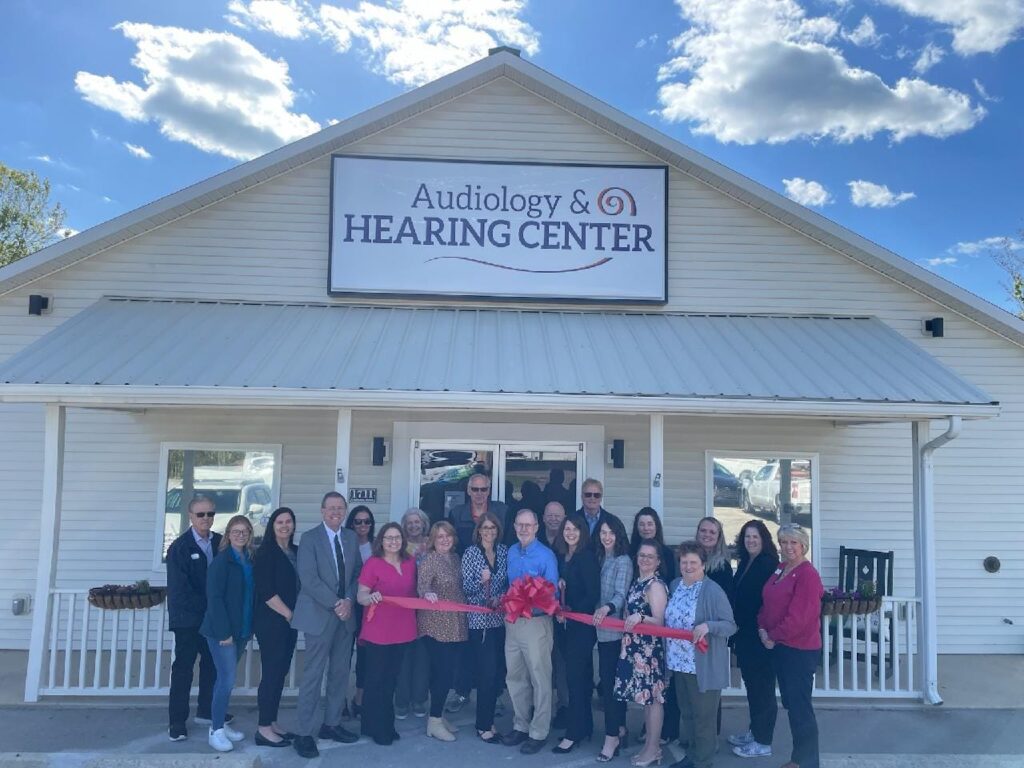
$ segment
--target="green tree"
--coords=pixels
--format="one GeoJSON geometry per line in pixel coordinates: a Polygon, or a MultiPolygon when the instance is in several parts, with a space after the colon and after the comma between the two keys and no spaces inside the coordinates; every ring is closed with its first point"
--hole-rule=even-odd
{"type": "Polygon", "coordinates": [[[35,172],[23,172],[0,163],[0,267],[11,263],[70,234],[70,230],[64,228],[66,210],[59,204],[50,202],[51,185],[48,179],[39,177],[35,172]]]}
{"type": "Polygon", "coordinates": [[[993,259],[1001,267],[1008,277],[1008,281],[1003,283],[1008,296],[1014,304],[1017,316],[1024,319],[1024,230],[1020,230],[1016,238],[1007,237],[1003,240],[1002,246],[991,253],[993,259]]]}

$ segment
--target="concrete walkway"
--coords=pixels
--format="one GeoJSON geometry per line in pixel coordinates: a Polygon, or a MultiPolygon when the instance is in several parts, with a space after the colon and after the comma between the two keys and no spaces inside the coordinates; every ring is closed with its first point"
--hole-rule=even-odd
{"type": "MultiPolygon", "coordinates": [[[[818,709],[824,767],[832,768],[1021,768],[1024,764],[1024,710],[993,710],[907,707],[895,709],[841,707],[818,709]]],[[[25,759],[36,756],[44,762],[20,766],[0,760],[0,768],[102,768],[96,758],[146,756],[144,765],[171,768],[209,766],[216,755],[206,744],[206,728],[190,725],[190,739],[174,744],[166,738],[166,707],[155,705],[133,708],[96,703],[7,707],[0,709],[0,753],[18,753],[25,759]]],[[[248,736],[229,757],[259,761],[270,768],[318,768],[373,763],[374,768],[404,768],[445,764],[451,768],[475,767],[485,763],[522,767],[594,768],[599,738],[566,756],[555,756],[548,749],[534,757],[522,756],[515,749],[484,744],[475,738],[470,707],[451,719],[461,727],[457,741],[446,745],[424,736],[424,720],[412,717],[397,723],[401,742],[383,749],[365,738],[352,746],[321,743],[321,758],[304,762],[290,749],[257,748],[252,741],[255,722],[255,710],[246,703],[234,707],[236,726],[248,736]]],[[[723,739],[715,763],[716,768],[775,768],[788,760],[791,743],[785,714],[779,720],[773,758],[742,759],[732,755],[723,739]]],[[[727,706],[723,713],[723,734],[746,730],[745,707],[727,706]]],[[[639,749],[634,744],[608,768],[629,768],[628,758],[639,749]]],[[[629,715],[630,732],[639,733],[641,712],[631,709],[629,715]]],[[[666,764],[684,757],[677,744],[667,749],[666,764]]],[[[285,727],[294,720],[294,711],[285,709],[280,720],[285,727]]],[[[119,759],[112,768],[133,768],[119,759]]],[[[509,728],[508,715],[498,722],[500,727],[509,728]]],[[[600,713],[594,713],[600,728],[600,713]]]]}

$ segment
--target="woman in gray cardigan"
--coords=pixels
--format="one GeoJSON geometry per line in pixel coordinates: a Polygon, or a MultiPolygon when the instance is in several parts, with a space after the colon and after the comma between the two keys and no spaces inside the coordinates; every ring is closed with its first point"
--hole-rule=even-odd
{"type": "Polygon", "coordinates": [[[679,545],[677,553],[681,576],[672,582],[665,617],[666,626],[676,629],[687,629],[693,632],[694,642],[670,639],[666,641],[667,665],[674,675],[675,689],[685,730],[692,737],[687,755],[677,766],[692,765],[696,768],[710,768],[715,750],[717,713],[722,689],[730,683],[730,655],[726,640],[737,630],[729,600],[721,587],[705,575],[705,550],[695,541],[686,541],[679,545]],[[705,654],[697,651],[694,644],[705,638],[709,646],[705,654]]]}

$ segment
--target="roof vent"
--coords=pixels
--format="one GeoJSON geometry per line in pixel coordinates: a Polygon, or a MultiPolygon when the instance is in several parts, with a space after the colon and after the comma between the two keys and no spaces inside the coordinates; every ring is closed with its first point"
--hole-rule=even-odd
{"type": "Polygon", "coordinates": [[[520,57],[521,51],[519,49],[508,46],[499,46],[488,50],[488,55],[491,56],[504,52],[509,53],[517,57],[520,57]]]}

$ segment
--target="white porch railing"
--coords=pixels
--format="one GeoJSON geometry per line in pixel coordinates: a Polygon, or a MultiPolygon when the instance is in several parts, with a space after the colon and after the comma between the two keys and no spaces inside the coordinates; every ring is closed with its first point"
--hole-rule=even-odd
{"type": "MultiPolygon", "coordinates": [[[[107,611],[89,605],[86,590],[52,589],[48,611],[49,638],[42,662],[40,694],[48,696],[119,696],[164,695],[168,693],[174,636],[166,627],[166,603],[146,610],[107,611]]],[[[917,624],[921,599],[885,597],[879,610],[872,614],[828,617],[822,621],[822,663],[815,678],[816,697],[921,698],[921,676],[917,651],[917,624]]],[[[244,654],[235,695],[255,695],[260,676],[259,647],[254,640],[244,654]]],[[[288,696],[297,695],[296,668],[301,661],[302,640],[301,636],[283,692],[288,696]]],[[[733,668],[733,686],[723,692],[727,695],[745,694],[738,670],[733,668]]]]}
{"type": "MultiPolygon", "coordinates": [[[[164,695],[168,694],[174,637],[167,627],[166,603],[144,610],[102,610],[88,604],[88,590],[55,589],[51,591],[48,619],[49,635],[41,671],[28,670],[28,674],[41,673],[40,695],[57,696],[123,696],[164,695]]],[[[244,654],[235,694],[255,696],[260,677],[259,646],[253,639],[244,654]]],[[[294,657],[284,691],[285,696],[296,694],[296,658],[294,657]]],[[[302,643],[301,637],[296,657],[301,653],[302,643]]]]}
{"type": "MultiPolygon", "coordinates": [[[[920,598],[884,597],[878,611],[870,614],[823,617],[822,622],[822,660],[815,678],[814,696],[819,697],[852,698],[922,698],[920,661],[917,652],[917,623],[921,602],[920,598]]],[[[726,695],[744,695],[745,691],[737,668],[733,668],[733,687],[722,692],[726,695]]]]}

